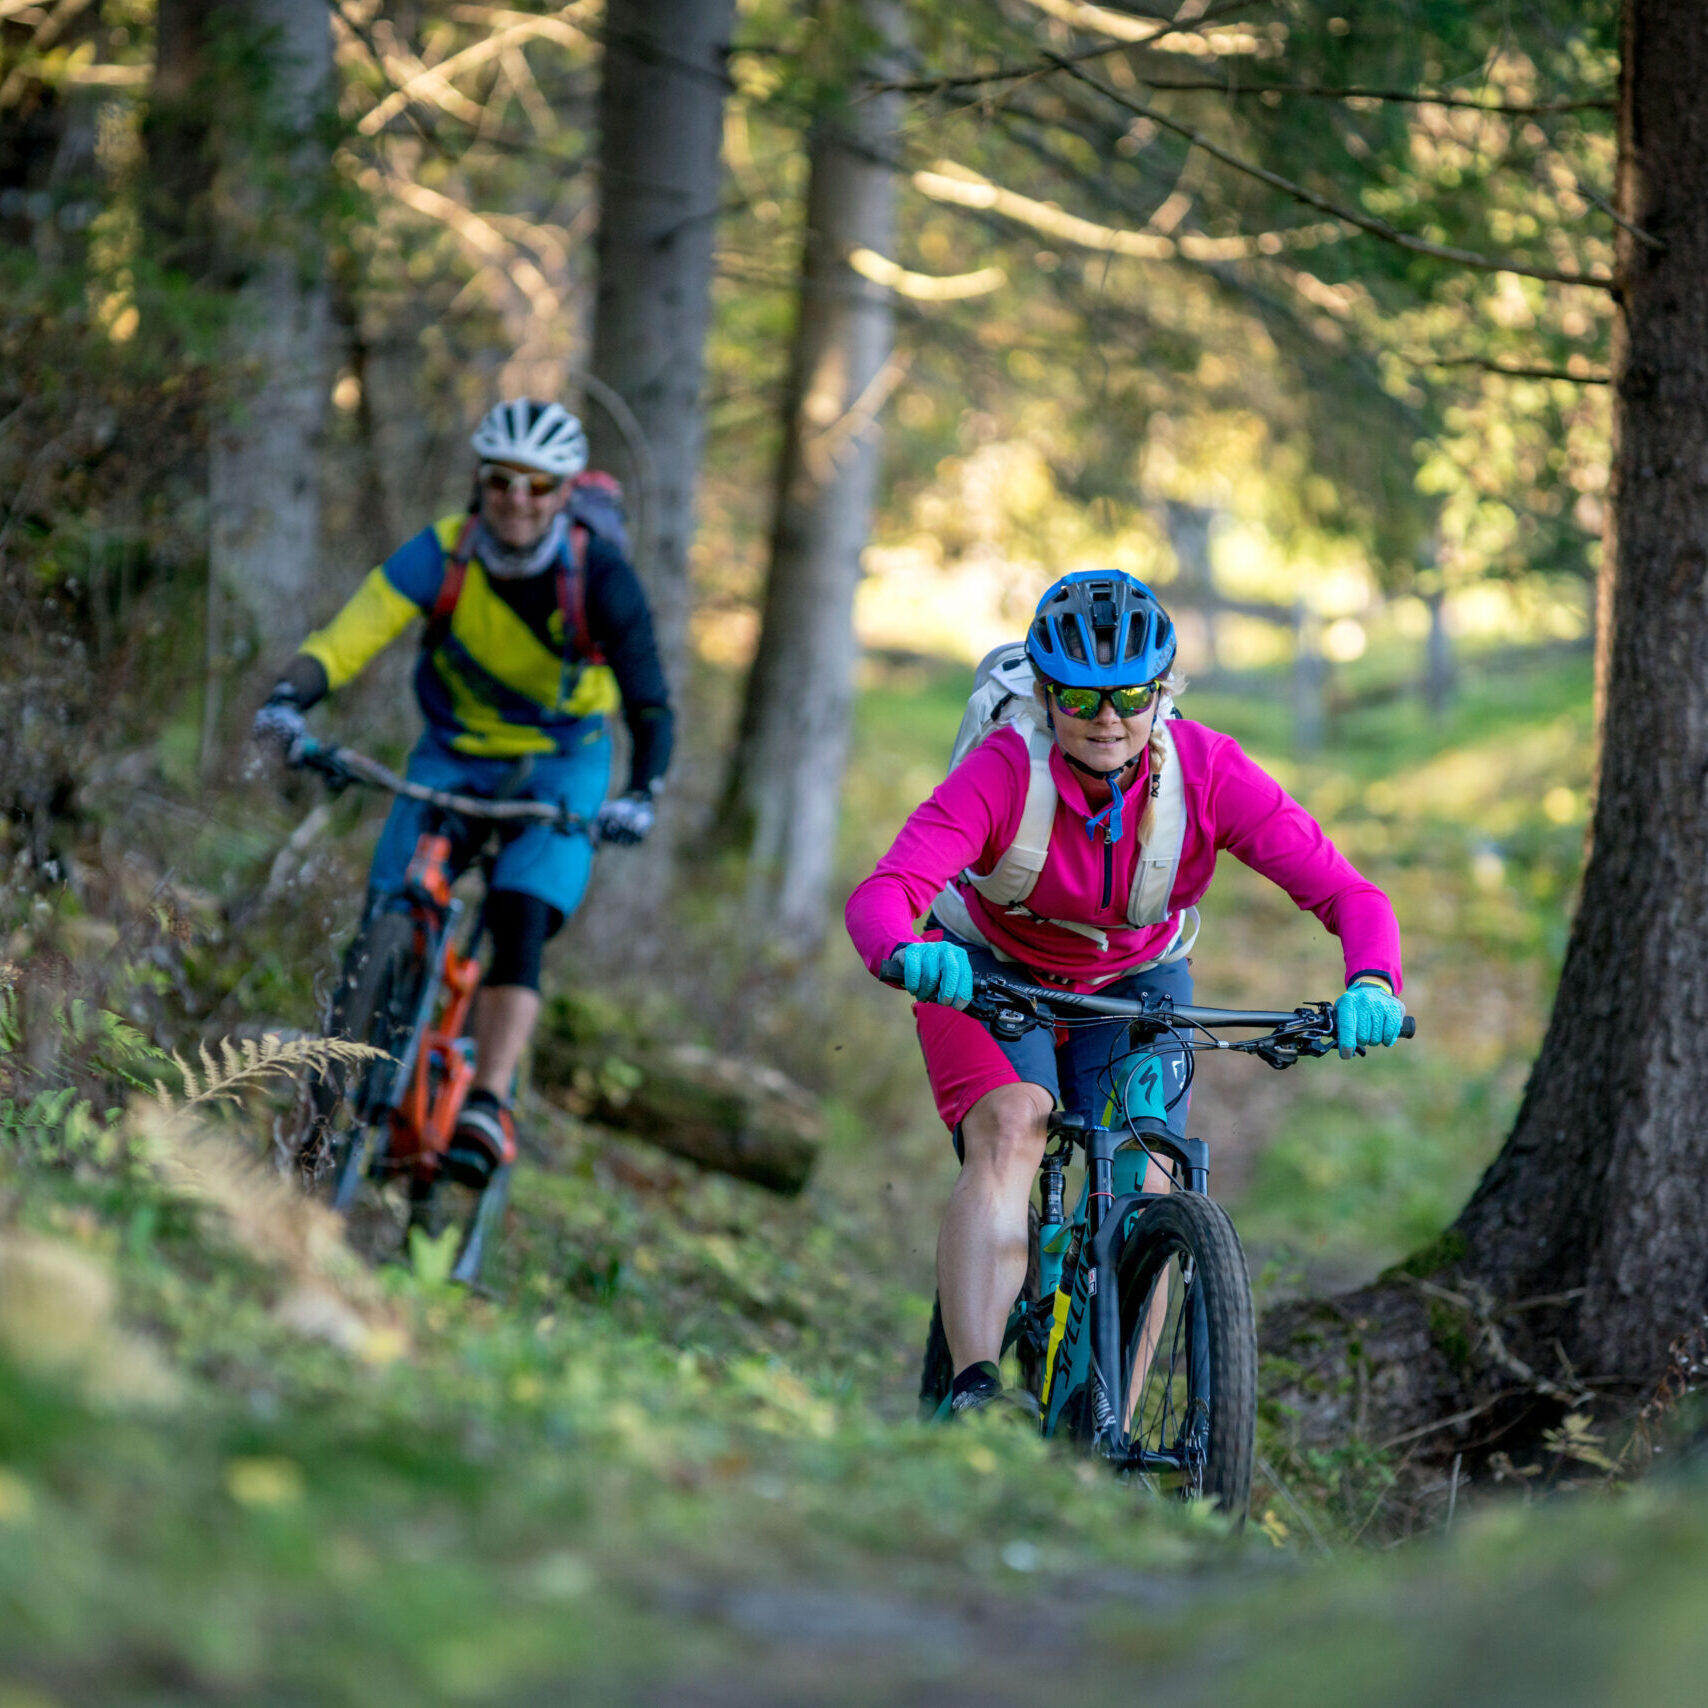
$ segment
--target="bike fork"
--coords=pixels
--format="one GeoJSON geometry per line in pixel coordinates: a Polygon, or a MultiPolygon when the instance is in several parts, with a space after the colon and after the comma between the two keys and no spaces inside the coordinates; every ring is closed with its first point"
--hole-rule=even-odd
{"type": "Polygon", "coordinates": [[[1110,1450],[1119,1431],[1122,1384],[1120,1379],[1119,1310],[1113,1263],[1099,1258],[1112,1249],[1112,1242],[1098,1239],[1114,1201],[1113,1172],[1114,1133],[1109,1128],[1098,1126],[1086,1130],[1084,1139],[1088,1176],[1085,1260],[1090,1266],[1087,1278],[1087,1305],[1091,1320],[1089,1388],[1091,1437],[1097,1446],[1110,1450]]]}

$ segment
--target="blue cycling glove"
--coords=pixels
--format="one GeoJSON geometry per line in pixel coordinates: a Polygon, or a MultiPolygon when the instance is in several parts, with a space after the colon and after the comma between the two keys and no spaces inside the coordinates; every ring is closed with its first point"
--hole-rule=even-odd
{"type": "Polygon", "coordinates": [[[957,945],[944,942],[916,942],[898,946],[903,962],[904,988],[919,1001],[937,1003],[959,1009],[964,1008],[973,995],[973,973],[967,952],[957,945]]]}
{"type": "Polygon", "coordinates": [[[1337,1041],[1341,1058],[1350,1058],[1360,1046],[1392,1046],[1398,1038],[1405,1015],[1404,1003],[1374,983],[1360,983],[1350,987],[1335,1003],[1337,1041]]]}

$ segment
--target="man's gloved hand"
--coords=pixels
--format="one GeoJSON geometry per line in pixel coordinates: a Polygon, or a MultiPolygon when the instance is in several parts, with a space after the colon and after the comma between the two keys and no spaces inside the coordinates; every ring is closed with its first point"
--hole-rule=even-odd
{"type": "Polygon", "coordinates": [[[638,844],[644,840],[652,828],[655,820],[655,808],[650,795],[640,791],[633,791],[620,797],[606,801],[599,810],[596,820],[597,835],[601,841],[621,844],[638,844]]]}
{"type": "Polygon", "coordinates": [[[261,745],[274,745],[287,760],[293,759],[298,744],[309,736],[304,714],[294,697],[276,692],[256,713],[251,726],[251,739],[261,745]]]}
{"type": "Polygon", "coordinates": [[[963,1009],[973,995],[973,972],[967,952],[958,945],[942,942],[916,942],[898,946],[903,962],[903,979],[906,990],[918,1000],[963,1009]]]}
{"type": "Polygon", "coordinates": [[[1360,1046],[1392,1046],[1398,1038],[1405,1015],[1404,1003],[1377,984],[1360,982],[1353,985],[1335,1003],[1335,1016],[1338,1048],[1341,1058],[1350,1058],[1360,1046]]]}

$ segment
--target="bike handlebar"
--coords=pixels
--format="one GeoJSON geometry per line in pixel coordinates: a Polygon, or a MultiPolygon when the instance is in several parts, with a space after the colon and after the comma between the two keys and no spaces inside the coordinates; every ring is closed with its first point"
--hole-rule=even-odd
{"type": "MultiPolygon", "coordinates": [[[[1210,1029],[1221,1027],[1283,1028],[1305,1035],[1325,1027],[1332,1033],[1332,1003],[1308,1004],[1289,1011],[1249,1011],[1175,1004],[1156,997],[1134,999],[1063,990],[997,975],[976,976],[968,1011],[979,1017],[987,1016],[1004,1001],[1021,1004],[1033,1014],[1035,1025],[1045,1022],[1036,1012],[1041,1005],[1049,1015],[1076,1014],[1102,1018],[1166,1023],[1170,1021],[1210,1029]]],[[[887,984],[904,989],[904,965],[901,955],[890,955],[880,965],[879,976],[887,984]]],[[[1408,1039],[1416,1036],[1416,1018],[1408,1015],[1401,1023],[1400,1036],[1408,1039]]]]}
{"type": "Polygon", "coordinates": [[[293,746],[287,758],[291,765],[320,772],[334,788],[359,783],[430,804],[461,816],[498,822],[532,821],[546,823],[565,833],[586,835],[590,840],[597,840],[597,825],[563,807],[536,800],[493,800],[439,790],[400,777],[388,768],[356,750],[304,737],[293,746]]]}

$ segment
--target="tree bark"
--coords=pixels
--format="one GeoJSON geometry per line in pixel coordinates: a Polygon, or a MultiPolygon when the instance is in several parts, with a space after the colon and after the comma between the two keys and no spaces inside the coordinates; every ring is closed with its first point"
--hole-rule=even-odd
{"type": "MultiPolygon", "coordinates": [[[[893,375],[893,307],[889,291],[856,273],[848,258],[859,249],[891,255],[893,180],[887,154],[899,116],[899,95],[889,94],[852,103],[841,99],[813,127],[803,258],[761,636],[746,692],[739,742],[726,789],[728,820],[750,843],[750,900],[785,950],[804,957],[821,941],[835,852],[838,801],[848,744],[857,654],[852,608],[879,475],[879,414],[893,375]]],[[[861,0],[848,25],[889,51],[901,40],[901,12],[885,0],[861,0]]],[[[865,74],[880,74],[864,54],[853,62],[865,74]]]]}
{"type": "Polygon", "coordinates": [[[734,0],[612,0],[606,11],[600,106],[600,223],[592,372],[621,396],[637,419],[650,451],[651,470],[638,469],[620,430],[595,403],[586,409],[594,462],[640,490],[644,544],[638,564],[654,613],[664,666],[673,686],[682,682],[689,610],[688,555],[705,421],[701,393],[721,170],[721,128],[734,0]]]}
{"type": "MultiPolygon", "coordinates": [[[[600,97],[598,275],[590,371],[626,403],[645,445],[638,457],[621,425],[589,394],[584,405],[593,462],[623,479],[636,515],[634,559],[653,612],[661,661],[678,709],[686,683],[691,592],[688,562],[704,433],[703,373],[721,179],[722,112],[728,85],[726,62],[734,14],[733,0],[608,0],[600,97]]],[[[637,955],[668,953],[658,922],[662,899],[674,895],[672,794],[665,792],[658,829],[645,846],[599,864],[594,901],[576,923],[583,945],[597,959],[634,967],[637,955]]]]}
{"type": "Polygon", "coordinates": [[[215,266],[212,215],[215,152],[216,79],[210,61],[211,38],[226,18],[225,0],[157,0],[155,23],[155,67],[141,134],[148,164],[140,195],[145,225],[156,265],[198,283],[210,283],[215,266]]]}
{"type": "Polygon", "coordinates": [[[1708,267],[1708,120],[1699,95],[1708,67],[1708,12],[1691,0],[1626,0],[1621,80],[1619,190],[1624,217],[1666,244],[1658,251],[1621,232],[1615,354],[1613,494],[1598,600],[1598,679],[1603,685],[1599,786],[1591,848],[1554,1011],[1512,1133],[1449,1233],[1382,1283],[1326,1305],[1286,1307],[1265,1323],[1266,1345],[1302,1367],[1284,1395],[1309,1435],[1345,1438],[1347,1366],[1360,1367],[1373,1438],[1398,1429],[1454,1447],[1465,1430],[1510,1426],[1514,1407],[1583,1403],[1586,1387],[1645,1392],[1664,1374],[1672,1342],[1702,1321],[1708,1301],[1708,1121],[1708,675],[1708,267]]]}
{"type": "Polygon", "coordinates": [[[1627,0],[1620,102],[1620,192],[1626,218],[1666,243],[1659,252],[1620,232],[1612,519],[1603,566],[1605,623],[1598,639],[1607,686],[1593,843],[1554,1013],[1511,1137],[1458,1220],[1471,1267],[1506,1295],[1582,1292],[1538,1328],[1556,1331],[1578,1368],[1642,1383],[1659,1375],[1670,1341],[1701,1318],[1708,1299],[1708,1123],[1708,760],[1708,483],[1700,474],[1708,430],[1708,124],[1699,95],[1708,67],[1708,11],[1688,0],[1627,0]]]}
{"type": "Polygon", "coordinates": [[[265,65],[260,139],[223,136],[221,200],[237,209],[237,222],[227,222],[222,241],[240,278],[227,345],[225,397],[211,426],[209,453],[209,549],[212,586],[234,598],[267,657],[282,656],[301,637],[319,556],[320,495],[318,457],[328,399],[332,354],[330,292],[322,232],[329,159],[314,132],[329,99],[332,62],[330,12],[319,0],[230,0],[224,9],[265,65]]]}

